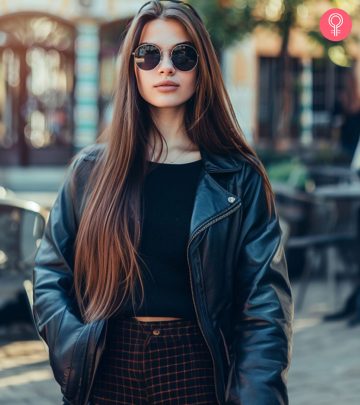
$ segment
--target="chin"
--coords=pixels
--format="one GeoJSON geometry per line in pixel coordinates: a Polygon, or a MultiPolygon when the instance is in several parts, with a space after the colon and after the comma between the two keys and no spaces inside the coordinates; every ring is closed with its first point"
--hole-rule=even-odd
{"type": "Polygon", "coordinates": [[[162,104],[158,103],[160,104],[150,104],[155,108],[179,108],[183,106],[184,104],[185,103],[178,104],[180,103],[173,104],[165,103],[167,104],[163,103],[162,104]]]}
{"type": "Polygon", "coordinates": [[[187,97],[179,99],[179,98],[171,100],[170,97],[166,100],[165,99],[159,100],[149,99],[145,100],[151,105],[154,107],[161,108],[180,107],[184,105],[191,97],[192,96],[188,97],[187,97]]]}

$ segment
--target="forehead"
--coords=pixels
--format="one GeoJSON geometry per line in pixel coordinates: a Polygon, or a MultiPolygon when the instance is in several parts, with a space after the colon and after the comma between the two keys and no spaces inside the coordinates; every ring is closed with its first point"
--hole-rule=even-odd
{"type": "Polygon", "coordinates": [[[181,42],[191,41],[190,37],[181,23],[173,19],[161,20],[163,19],[155,19],[145,24],[144,28],[143,28],[139,43],[147,42],[156,44],[162,48],[167,48],[181,42]]]}

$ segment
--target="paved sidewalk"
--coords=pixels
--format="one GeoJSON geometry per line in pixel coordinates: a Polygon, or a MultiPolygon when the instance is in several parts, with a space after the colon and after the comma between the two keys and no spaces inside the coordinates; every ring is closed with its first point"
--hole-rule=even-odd
{"type": "MultiPolygon", "coordinates": [[[[360,326],[349,328],[346,321],[322,322],[322,316],[329,312],[328,297],[328,291],[325,284],[317,282],[312,285],[305,299],[306,305],[304,309],[295,316],[295,330],[293,346],[293,357],[289,375],[289,389],[290,405],[360,405],[360,326]]],[[[351,285],[343,285],[339,291],[339,309],[351,290],[351,285]]],[[[294,286],[295,297],[298,286],[294,286]]],[[[333,312],[334,308],[329,311],[333,312]]]]}
{"type": "MultiPolygon", "coordinates": [[[[336,405],[340,404],[351,405],[360,405],[360,327],[348,328],[345,321],[341,321],[330,323],[322,323],[321,316],[328,311],[327,290],[323,282],[315,282],[311,287],[306,297],[306,307],[296,316],[293,355],[292,363],[289,375],[289,387],[290,405],[336,405]]],[[[0,328],[0,405],[52,405],[61,404],[61,397],[59,389],[53,378],[47,359],[47,353],[41,341],[36,340],[36,336],[31,328],[15,326],[8,328],[0,328]]],[[[349,288],[342,288],[338,303],[342,302],[349,288]]],[[[293,289],[296,297],[297,285],[293,285],[293,289]]]]}

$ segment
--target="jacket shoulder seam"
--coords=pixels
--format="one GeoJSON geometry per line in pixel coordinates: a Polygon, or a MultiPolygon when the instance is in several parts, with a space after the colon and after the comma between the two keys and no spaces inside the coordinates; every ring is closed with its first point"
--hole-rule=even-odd
{"type": "Polygon", "coordinates": [[[98,144],[94,144],[88,145],[78,152],[78,161],[82,160],[93,161],[97,160],[101,152],[104,150],[105,146],[104,144],[98,144]]]}

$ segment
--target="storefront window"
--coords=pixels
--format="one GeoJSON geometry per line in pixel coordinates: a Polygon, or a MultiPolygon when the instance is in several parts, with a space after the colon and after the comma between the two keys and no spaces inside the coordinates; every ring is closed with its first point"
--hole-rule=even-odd
{"type": "Polygon", "coordinates": [[[0,17],[0,67],[0,165],[28,165],[55,164],[64,165],[72,155],[73,143],[73,126],[74,54],[75,28],[71,23],[61,20],[56,17],[30,13],[20,13],[0,17]]]}

